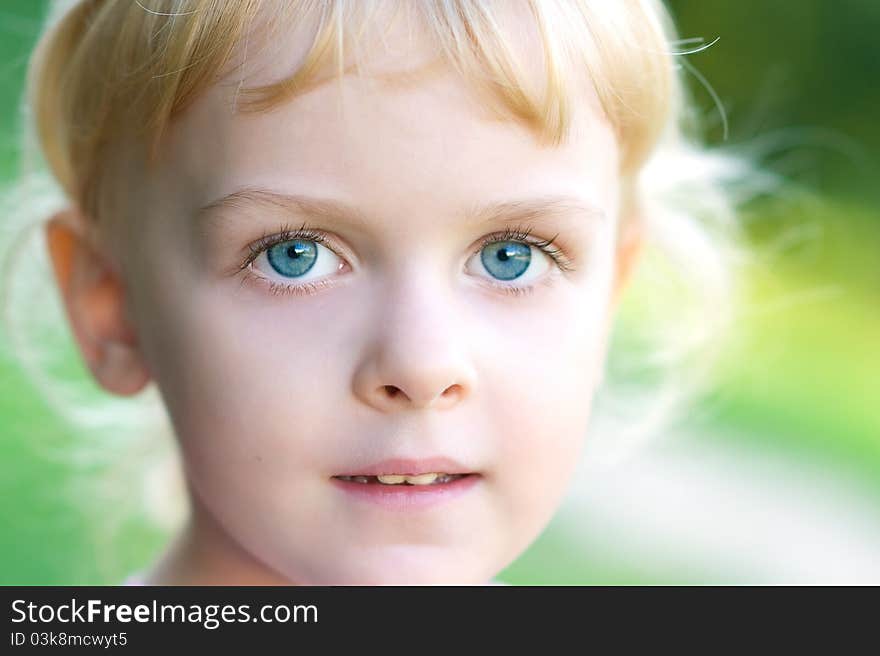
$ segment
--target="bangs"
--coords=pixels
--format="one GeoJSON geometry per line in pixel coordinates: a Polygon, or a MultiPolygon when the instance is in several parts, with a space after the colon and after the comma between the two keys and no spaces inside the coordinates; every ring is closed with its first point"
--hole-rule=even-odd
{"type": "MultiPolygon", "coordinates": [[[[565,3],[530,1],[520,4],[466,0],[409,3],[384,0],[369,0],[360,2],[301,3],[277,4],[263,27],[270,25],[270,34],[261,34],[247,43],[281,43],[304,24],[311,25],[303,40],[309,44],[288,76],[264,85],[240,88],[236,106],[244,112],[266,111],[322,84],[353,73],[365,77],[363,62],[377,49],[368,46],[384,40],[393,25],[405,20],[412,45],[414,31],[432,55],[423,65],[408,70],[371,76],[387,87],[416,85],[441,69],[451,69],[472,86],[499,118],[514,121],[526,127],[543,145],[559,146],[568,136],[580,85],[591,82],[621,147],[623,172],[639,168],[670,116],[673,75],[662,6],[652,5],[650,10],[638,2],[604,3],[598,12],[590,1],[565,3]]],[[[407,46],[394,42],[389,46],[398,51],[407,46]]]]}
{"type": "Polygon", "coordinates": [[[378,77],[386,85],[415,84],[441,67],[451,68],[484,97],[498,116],[523,124],[543,145],[561,145],[569,131],[579,84],[591,82],[619,142],[622,174],[635,171],[646,159],[671,115],[675,79],[668,39],[671,29],[662,3],[647,0],[545,2],[532,0],[519,4],[482,0],[429,0],[413,3],[396,0],[291,0],[283,2],[256,0],[141,0],[135,3],[88,0],[56,3],[54,17],[34,53],[29,71],[29,105],[34,108],[38,139],[52,171],[71,197],[83,199],[87,209],[96,209],[94,196],[112,145],[133,140],[146,145],[148,165],[155,162],[168,124],[210,86],[239,70],[254,53],[291,39],[292,30],[304,33],[303,46],[290,70],[273,82],[237,89],[236,106],[240,112],[264,112],[334,78],[362,70],[364,34],[384,39],[389,27],[403,18],[432,55],[422,67],[378,77]],[[528,20],[509,21],[514,5],[528,20]],[[346,63],[351,50],[355,63],[346,63]]]}

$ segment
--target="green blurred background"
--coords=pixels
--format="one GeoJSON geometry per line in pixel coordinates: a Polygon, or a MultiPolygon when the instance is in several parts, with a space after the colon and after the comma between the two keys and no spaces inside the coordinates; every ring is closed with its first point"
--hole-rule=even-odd
{"type": "MultiPolygon", "coordinates": [[[[752,307],[737,326],[739,347],[724,359],[722,376],[690,423],[678,427],[676,435],[616,468],[595,468],[539,540],[498,578],[514,583],[740,583],[880,581],[880,265],[879,130],[880,4],[872,0],[768,2],[757,1],[677,0],[669,2],[682,38],[720,39],[714,46],[687,59],[709,82],[726,110],[729,133],[725,141],[723,120],[711,93],[692,74],[688,79],[712,144],[758,153],[763,166],[786,177],[795,193],[760,196],[744,207],[742,218],[756,252],[772,253],[746,274],[752,307]]],[[[0,584],[112,583],[151,561],[165,537],[133,522],[113,546],[118,557],[111,567],[101,566],[91,536],[92,528],[53,490],[71,472],[63,464],[47,462],[32,449],[35,440],[64,430],[6,353],[0,372],[0,584]]],[[[15,172],[18,105],[27,55],[39,29],[45,2],[34,0],[1,0],[0,11],[0,175],[7,178],[15,172]]]]}

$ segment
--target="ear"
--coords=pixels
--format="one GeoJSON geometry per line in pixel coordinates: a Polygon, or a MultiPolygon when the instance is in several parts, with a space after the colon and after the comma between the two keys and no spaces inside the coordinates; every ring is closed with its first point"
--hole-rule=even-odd
{"type": "MultiPolygon", "coordinates": [[[[623,291],[630,279],[643,248],[644,238],[644,223],[640,215],[636,211],[620,217],[624,222],[621,227],[615,257],[616,264],[612,290],[602,336],[602,353],[607,354],[609,336],[615,314],[615,310],[623,291]]],[[[605,378],[607,364],[603,361],[598,373],[597,383],[602,384],[605,378]]]]}
{"type": "Polygon", "coordinates": [[[98,383],[108,391],[123,396],[135,395],[150,381],[150,375],[140,352],[134,330],[127,320],[125,309],[125,290],[119,275],[86,237],[86,221],[76,208],[69,208],[58,212],[49,219],[45,227],[47,244],[56,282],[75,338],[85,362],[98,383]]]}
{"type": "Polygon", "coordinates": [[[612,309],[616,306],[629,280],[641,253],[644,241],[644,224],[640,216],[636,215],[623,217],[625,223],[621,228],[616,251],[616,260],[615,277],[613,285],[611,303],[612,309]]]}

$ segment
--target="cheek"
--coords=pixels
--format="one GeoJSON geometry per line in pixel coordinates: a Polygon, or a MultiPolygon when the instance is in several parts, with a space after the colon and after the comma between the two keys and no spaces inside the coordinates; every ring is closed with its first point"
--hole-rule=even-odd
{"type": "Polygon", "coordinates": [[[495,439],[494,450],[500,456],[496,472],[499,489],[504,490],[505,515],[524,530],[533,532],[550,516],[560,500],[575,468],[587,431],[592,401],[604,356],[602,330],[607,317],[603,312],[602,296],[571,286],[561,293],[548,296],[546,304],[533,306],[524,314],[520,328],[504,331],[494,356],[495,365],[490,367],[491,377],[484,381],[483,389],[487,395],[490,427],[487,433],[495,439]]]}
{"type": "Polygon", "coordinates": [[[261,481],[277,472],[290,479],[291,474],[317,470],[330,441],[321,439],[327,430],[326,421],[345,389],[342,368],[334,354],[325,324],[314,319],[314,313],[303,311],[304,303],[289,303],[238,289],[237,281],[228,286],[195,283],[177,283],[170,292],[161,292],[154,300],[155,330],[149,335],[152,366],[184,450],[192,466],[202,466],[205,471],[238,472],[242,480],[261,481]],[[186,295],[172,290],[187,289],[186,295]]]}

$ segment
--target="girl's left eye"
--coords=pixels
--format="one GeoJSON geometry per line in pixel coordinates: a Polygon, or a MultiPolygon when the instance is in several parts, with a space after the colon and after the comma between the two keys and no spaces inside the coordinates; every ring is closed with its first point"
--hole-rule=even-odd
{"type": "MultiPolygon", "coordinates": [[[[284,227],[277,234],[263,237],[249,247],[251,254],[240,268],[250,277],[259,279],[274,294],[313,294],[335,282],[331,274],[340,272],[346,265],[345,260],[328,245],[324,234],[303,226],[297,230],[284,227]],[[300,281],[294,284],[281,281],[277,278],[300,281]],[[253,276],[251,269],[260,271],[261,275],[253,276]]],[[[504,293],[516,295],[531,293],[536,285],[520,284],[538,279],[547,280],[553,278],[545,273],[554,264],[563,271],[573,270],[571,261],[559,250],[552,247],[553,241],[526,241],[530,232],[518,228],[487,236],[483,239],[479,248],[468,261],[479,260],[479,268],[489,273],[488,284],[504,293]],[[518,285],[508,283],[520,280],[518,285]]]]}

